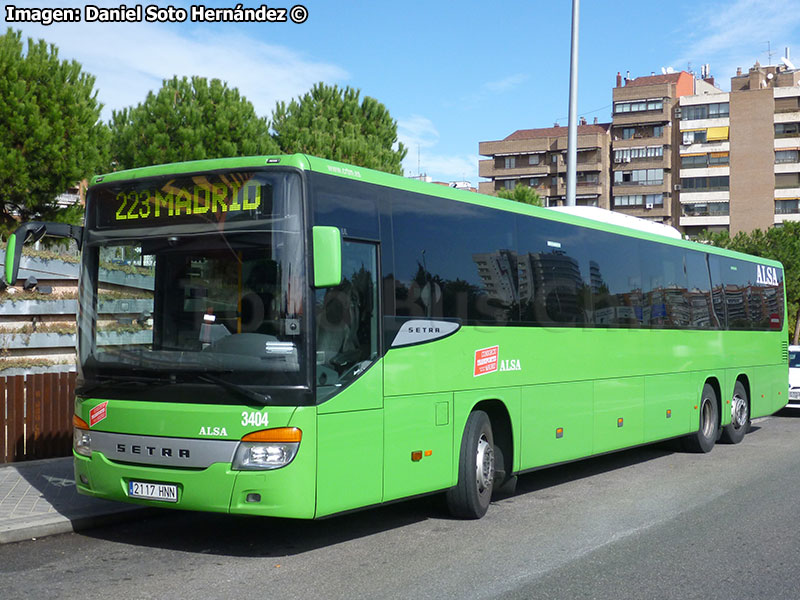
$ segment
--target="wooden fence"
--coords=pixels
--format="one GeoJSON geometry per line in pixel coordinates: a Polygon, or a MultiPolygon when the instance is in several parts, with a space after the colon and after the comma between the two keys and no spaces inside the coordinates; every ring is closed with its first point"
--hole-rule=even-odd
{"type": "Polygon", "coordinates": [[[70,455],[72,442],[72,422],[76,372],[60,372],[0,377],[0,406],[3,410],[2,415],[3,427],[0,431],[0,462],[9,462],[65,456],[70,455]]]}

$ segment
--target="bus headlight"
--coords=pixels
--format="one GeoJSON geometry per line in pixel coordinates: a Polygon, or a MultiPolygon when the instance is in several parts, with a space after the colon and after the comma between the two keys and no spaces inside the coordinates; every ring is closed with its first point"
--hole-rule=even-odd
{"type": "Polygon", "coordinates": [[[300,428],[286,428],[270,429],[254,432],[243,437],[237,448],[232,464],[232,470],[268,470],[280,468],[290,464],[297,454],[302,436],[300,428]]]}
{"type": "Polygon", "coordinates": [[[75,415],[73,415],[73,448],[75,453],[87,457],[91,457],[92,453],[91,444],[91,434],[87,423],[75,415]]]}

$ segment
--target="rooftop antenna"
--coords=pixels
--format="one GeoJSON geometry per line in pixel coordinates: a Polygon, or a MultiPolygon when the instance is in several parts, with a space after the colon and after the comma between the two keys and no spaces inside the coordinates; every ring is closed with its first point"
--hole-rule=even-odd
{"type": "Polygon", "coordinates": [[[768,47],[767,53],[768,55],[768,65],[771,65],[771,61],[774,54],[771,50],[771,41],[767,41],[763,43],[766,43],[768,47]]]}

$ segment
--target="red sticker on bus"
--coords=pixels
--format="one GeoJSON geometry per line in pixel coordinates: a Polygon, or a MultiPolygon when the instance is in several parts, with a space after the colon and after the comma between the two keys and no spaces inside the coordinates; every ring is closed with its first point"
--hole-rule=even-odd
{"type": "Polygon", "coordinates": [[[107,410],[108,400],[94,407],[90,412],[90,423],[89,421],[90,428],[103,420],[107,417],[107,410]]]}
{"type": "Polygon", "coordinates": [[[497,371],[498,369],[499,345],[487,348],[475,350],[474,373],[474,377],[497,371]]]}

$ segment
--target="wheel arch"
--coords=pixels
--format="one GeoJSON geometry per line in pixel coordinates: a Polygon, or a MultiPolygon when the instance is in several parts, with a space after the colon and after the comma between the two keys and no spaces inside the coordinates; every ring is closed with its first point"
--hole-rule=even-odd
{"type": "MultiPolygon", "coordinates": [[[[505,472],[505,476],[508,477],[512,474],[514,462],[514,440],[512,423],[510,414],[507,406],[502,400],[496,399],[488,399],[478,402],[473,406],[472,411],[480,410],[485,412],[489,417],[491,424],[495,447],[499,450],[502,455],[502,468],[505,472]]],[[[495,468],[501,468],[499,464],[495,468]]]]}
{"type": "MultiPolygon", "coordinates": [[[[707,384],[712,387],[716,395],[718,427],[722,428],[722,406],[723,400],[722,387],[719,379],[715,376],[710,376],[704,381],[704,385],[707,384]]],[[[701,394],[702,392],[702,386],[701,388],[701,394]]]]}

